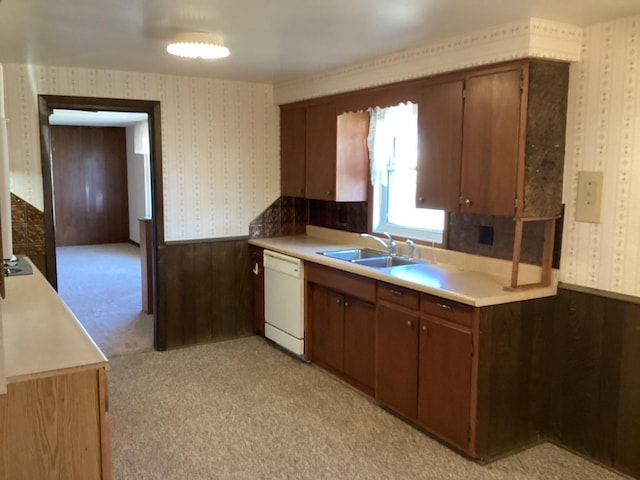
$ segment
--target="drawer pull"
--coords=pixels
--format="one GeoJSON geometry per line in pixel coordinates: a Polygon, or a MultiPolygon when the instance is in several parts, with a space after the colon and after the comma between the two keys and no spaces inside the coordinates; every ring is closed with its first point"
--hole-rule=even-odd
{"type": "Polygon", "coordinates": [[[437,304],[437,305],[444,310],[449,311],[453,310],[452,309],[452,307],[448,305],[440,303],[437,304]]]}
{"type": "Polygon", "coordinates": [[[402,292],[397,290],[391,290],[392,294],[396,296],[402,296],[402,292]]]}

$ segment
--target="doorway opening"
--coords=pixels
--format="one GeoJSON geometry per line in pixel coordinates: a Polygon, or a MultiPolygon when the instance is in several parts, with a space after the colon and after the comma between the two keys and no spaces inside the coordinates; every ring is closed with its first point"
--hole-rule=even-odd
{"type": "Polygon", "coordinates": [[[157,287],[157,248],[164,243],[162,215],[160,112],[159,102],[148,101],[40,95],[39,107],[45,219],[47,279],[68,303],[81,322],[108,356],[147,349],[152,344],[158,350],[157,287]],[[150,218],[151,280],[148,285],[152,300],[148,306],[153,316],[142,313],[142,287],[140,281],[140,228],[137,220],[142,217],[150,218]],[[127,160],[124,166],[113,165],[114,161],[104,158],[113,145],[121,144],[125,142],[127,160]],[[83,153],[74,152],[74,148],[87,149],[93,159],[67,165],[58,161],[60,157],[87,156],[83,153]],[[74,196],[89,207],[79,214],[73,207],[74,196]],[[126,131],[118,122],[112,116],[130,117],[126,131]],[[113,134],[127,140],[103,140],[113,134]],[[137,311],[131,309],[131,300],[139,306],[137,311]],[[54,150],[68,150],[59,156],[54,150]],[[87,112],[98,113],[87,119],[87,112]],[[105,216],[105,208],[114,211],[105,216]]]}

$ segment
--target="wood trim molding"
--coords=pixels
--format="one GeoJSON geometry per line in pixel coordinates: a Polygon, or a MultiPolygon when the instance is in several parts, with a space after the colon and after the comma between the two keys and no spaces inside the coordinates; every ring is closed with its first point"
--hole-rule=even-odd
{"type": "MultiPolygon", "coordinates": [[[[50,131],[49,116],[55,108],[82,110],[136,112],[148,113],[149,133],[150,133],[151,175],[153,232],[152,247],[154,309],[157,313],[158,270],[157,249],[164,246],[164,218],[162,174],[161,106],[159,101],[51,95],[38,95],[41,161],[42,167],[46,244],[47,280],[57,290],[57,277],[55,245],[55,225],[53,215],[53,193],[51,137],[50,131]]],[[[164,350],[166,337],[159,334],[166,329],[165,321],[156,314],[154,318],[154,348],[164,350]]]]}

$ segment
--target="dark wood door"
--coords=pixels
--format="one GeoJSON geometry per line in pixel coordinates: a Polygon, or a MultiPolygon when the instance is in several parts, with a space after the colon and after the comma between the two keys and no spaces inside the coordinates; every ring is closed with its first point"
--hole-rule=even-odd
{"type": "Polygon", "coordinates": [[[341,372],[343,368],[344,317],[344,312],[343,308],[344,300],[343,296],[326,288],[311,283],[311,300],[312,348],[312,360],[320,365],[329,367],[341,372]]]}
{"type": "Polygon", "coordinates": [[[472,366],[471,356],[472,336],[469,329],[441,320],[436,317],[429,316],[421,318],[419,377],[419,405],[418,412],[420,424],[434,433],[464,449],[468,448],[470,437],[471,376],[472,366]]]}
{"type": "Polygon", "coordinates": [[[397,308],[390,304],[379,302],[377,306],[376,323],[376,396],[377,400],[410,419],[417,419],[418,353],[418,337],[419,317],[418,313],[397,308]]]}
{"type": "Polygon", "coordinates": [[[369,393],[373,394],[375,379],[375,308],[373,304],[361,301],[353,298],[345,297],[344,304],[344,373],[362,385],[369,393]]]}
{"type": "Polygon", "coordinates": [[[334,103],[326,103],[307,107],[306,114],[306,179],[305,186],[307,199],[335,200],[336,174],[337,124],[336,108],[334,103]]]}
{"type": "Polygon", "coordinates": [[[522,67],[517,67],[509,70],[489,72],[469,77],[466,86],[462,151],[461,191],[463,212],[510,216],[515,213],[516,179],[519,151],[521,105],[522,99],[521,89],[522,67]]]}
{"type": "Polygon", "coordinates": [[[459,207],[460,181],[463,117],[463,96],[464,82],[460,80],[428,86],[422,90],[418,107],[418,151],[416,207],[423,208],[443,209],[447,211],[457,211],[459,207]]]}
{"type": "Polygon", "coordinates": [[[281,167],[281,195],[295,197],[300,197],[304,198],[305,194],[306,133],[306,110],[303,106],[299,108],[281,109],[280,116],[281,167]]]}
{"type": "Polygon", "coordinates": [[[113,127],[51,126],[52,157],[54,188],[56,245],[63,246],[125,242],[129,241],[128,196],[127,183],[126,128],[113,127]]]}
{"type": "Polygon", "coordinates": [[[254,332],[260,335],[264,335],[265,321],[264,290],[264,279],[263,248],[253,245],[249,245],[253,283],[253,324],[254,332]]]}

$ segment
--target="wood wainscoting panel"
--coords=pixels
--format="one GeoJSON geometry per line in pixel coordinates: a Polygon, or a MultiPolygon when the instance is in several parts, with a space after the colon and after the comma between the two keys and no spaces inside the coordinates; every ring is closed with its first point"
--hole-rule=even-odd
{"type": "Polygon", "coordinates": [[[478,396],[476,442],[476,450],[481,459],[489,459],[534,443],[544,436],[548,419],[549,391],[548,373],[550,368],[553,297],[508,304],[483,307],[480,313],[478,396]]]}
{"type": "Polygon", "coordinates": [[[612,465],[615,447],[615,437],[620,389],[620,363],[624,324],[624,310],[622,302],[600,296],[566,290],[559,290],[555,303],[553,341],[554,345],[553,366],[550,372],[552,394],[550,435],[563,446],[607,465],[612,465]]]}
{"type": "Polygon", "coordinates": [[[624,335],[622,348],[619,401],[617,414],[617,427],[614,460],[614,467],[632,476],[640,477],[640,305],[626,303],[624,307],[624,335]]]}
{"type": "Polygon", "coordinates": [[[248,240],[233,238],[216,240],[171,243],[158,247],[158,314],[157,348],[161,350],[201,343],[229,339],[252,334],[252,279],[248,240]]]}

